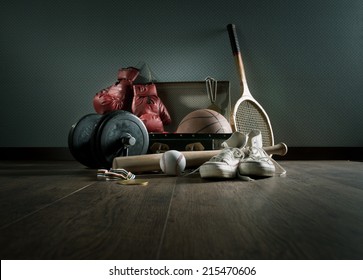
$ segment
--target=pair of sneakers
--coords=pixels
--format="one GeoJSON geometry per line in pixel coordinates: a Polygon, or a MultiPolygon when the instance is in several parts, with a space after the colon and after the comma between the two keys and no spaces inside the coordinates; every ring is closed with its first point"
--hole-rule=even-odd
{"type": "Polygon", "coordinates": [[[237,177],[243,180],[251,180],[250,176],[253,177],[268,177],[276,175],[276,168],[278,168],[280,175],[287,172],[283,168],[276,163],[262,148],[262,136],[260,130],[253,130],[246,135],[242,133],[238,132],[233,133],[231,137],[221,144],[223,149],[219,154],[213,157],[208,161],[201,165],[199,171],[202,178],[233,178],[237,177]]]}

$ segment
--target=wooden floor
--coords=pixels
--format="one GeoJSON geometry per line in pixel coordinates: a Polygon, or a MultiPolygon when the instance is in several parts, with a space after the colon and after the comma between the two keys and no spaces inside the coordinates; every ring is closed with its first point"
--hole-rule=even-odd
{"type": "Polygon", "coordinates": [[[339,161],[282,161],[278,162],[287,170],[287,176],[283,178],[276,177],[248,182],[233,180],[208,181],[202,179],[196,174],[189,177],[168,177],[161,175],[143,175],[149,182],[148,186],[122,186],[112,181],[96,181],[96,170],[88,169],[74,161],[56,161],[52,162],[38,161],[0,161],[0,254],[2,260],[7,259],[363,259],[363,162],[339,161]]]}

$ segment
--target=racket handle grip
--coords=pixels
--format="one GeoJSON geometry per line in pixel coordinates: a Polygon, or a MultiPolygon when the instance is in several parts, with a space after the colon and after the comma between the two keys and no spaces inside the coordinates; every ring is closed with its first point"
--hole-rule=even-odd
{"type": "Polygon", "coordinates": [[[233,24],[228,24],[227,26],[227,30],[228,30],[231,47],[232,49],[233,55],[236,55],[240,53],[240,49],[237,37],[236,26],[233,24]]]}

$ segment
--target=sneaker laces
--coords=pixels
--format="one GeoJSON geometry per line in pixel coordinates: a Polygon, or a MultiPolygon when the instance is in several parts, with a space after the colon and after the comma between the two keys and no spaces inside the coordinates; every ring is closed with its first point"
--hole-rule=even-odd
{"type": "Polygon", "coordinates": [[[246,160],[250,159],[254,160],[263,161],[267,162],[271,160],[271,157],[262,149],[264,148],[252,147],[246,147],[242,149],[244,150],[243,152],[248,156],[244,159],[246,160]]]}
{"type": "MultiPolygon", "coordinates": [[[[243,149],[227,147],[228,148],[225,148],[218,154],[209,159],[208,162],[224,162],[229,163],[227,162],[232,162],[238,158],[242,159],[243,158],[246,156],[245,152],[243,149]]],[[[199,165],[199,167],[195,169],[190,172],[183,175],[184,176],[188,176],[193,174],[199,171],[200,167],[199,165]]]]}
{"type": "Polygon", "coordinates": [[[235,148],[225,148],[218,154],[212,157],[209,161],[212,162],[228,162],[226,163],[233,161],[238,158],[242,158],[241,159],[245,157],[245,153],[243,149],[235,148]]]}
{"type": "Polygon", "coordinates": [[[271,157],[271,160],[275,166],[275,175],[280,176],[286,176],[286,172],[287,173],[285,169],[273,159],[271,157]]]}
{"type": "Polygon", "coordinates": [[[245,147],[243,149],[247,156],[246,158],[241,160],[247,160],[249,159],[259,161],[264,161],[268,163],[272,163],[275,167],[275,175],[279,176],[283,176],[286,175],[286,170],[280,165],[271,157],[269,156],[263,148],[253,147],[245,147]]]}

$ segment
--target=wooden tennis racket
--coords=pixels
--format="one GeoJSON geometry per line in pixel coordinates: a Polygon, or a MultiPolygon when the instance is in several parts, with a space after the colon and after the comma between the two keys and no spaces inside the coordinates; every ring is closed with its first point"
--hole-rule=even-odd
{"type": "Polygon", "coordinates": [[[244,68],[241,54],[237,37],[236,28],[234,24],[228,24],[227,27],[233,54],[237,68],[240,81],[241,97],[237,101],[234,107],[231,119],[231,124],[234,130],[247,134],[252,130],[256,129],[261,131],[263,142],[263,146],[265,147],[274,145],[274,139],[271,124],[267,114],[260,104],[254,99],[248,87],[244,68]]]}

